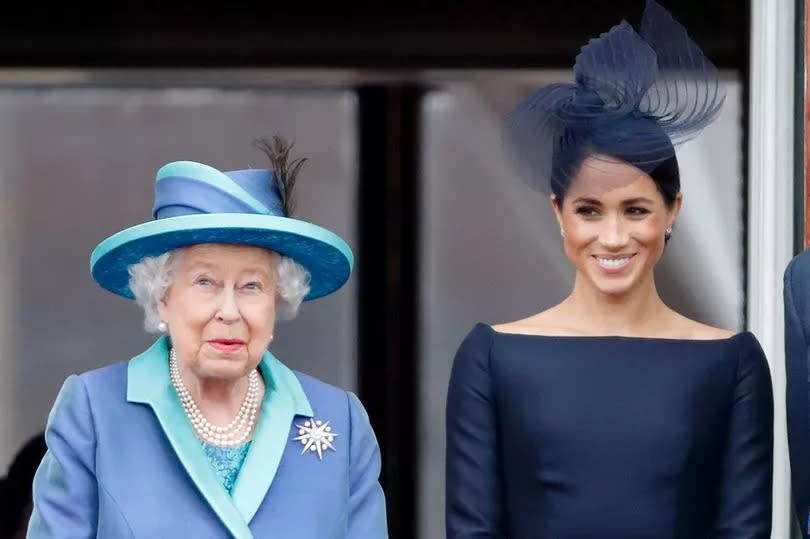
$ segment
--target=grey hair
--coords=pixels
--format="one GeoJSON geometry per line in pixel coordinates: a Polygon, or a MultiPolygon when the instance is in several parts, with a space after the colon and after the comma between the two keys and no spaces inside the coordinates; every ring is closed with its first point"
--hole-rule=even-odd
{"type": "MultiPolygon", "coordinates": [[[[129,277],[129,287],[135,298],[136,303],[141,306],[144,312],[144,328],[149,332],[159,332],[160,317],[158,309],[158,304],[172,284],[176,262],[182,249],[177,249],[155,257],[146,257],[128,268],[129,277]]],[[[290,320],[296,316],[305,296],[309,293],[311,275],[306,268],[290,258],[273,252],[276,269],[276,317],[280,320],[290,320]]]]}

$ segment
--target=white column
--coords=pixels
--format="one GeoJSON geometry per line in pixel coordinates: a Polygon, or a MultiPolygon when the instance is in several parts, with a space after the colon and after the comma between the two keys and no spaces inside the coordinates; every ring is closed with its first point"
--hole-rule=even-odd
{"type": "MultiPolygon", "coordinates": [[[[749,171],[748,260],[749,279],[748,290],[748,326],[761,342],[770,364],[774,386],[775,411],[774,454],[773,539],[789,538],[791,509],[790,480],[786,435],[785,396],[784,330],[782,284],[783,272],[792,255],[794,154],[794,55],[795,0],[751,0],[751,39],[749,171]]],[[[800,520],[806,523],[807,515],[800,515],[800,520]]]]}

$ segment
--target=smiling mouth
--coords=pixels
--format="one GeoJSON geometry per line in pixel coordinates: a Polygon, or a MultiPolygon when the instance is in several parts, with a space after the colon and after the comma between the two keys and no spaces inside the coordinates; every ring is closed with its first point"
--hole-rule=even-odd
{"type": "Polygon", "coordinates": [[[613,270],[620,269],[628,265],[631,260],[636,254],[631,254],[629,255],[605,257],[594,255],[594,258],[600,266],[606,269],[613,270]]]}

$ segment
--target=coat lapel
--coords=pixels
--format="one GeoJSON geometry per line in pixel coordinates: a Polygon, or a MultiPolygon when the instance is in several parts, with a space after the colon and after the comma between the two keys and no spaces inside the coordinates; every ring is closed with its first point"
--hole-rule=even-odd
{"type": "Polygon", "coordinates": [[[266,393],[262,408],[261,419],[255,431],[253,440],[232,492],[233,501],[246,522],[250,522],[260,506],[269,489],[278,469],[286,446],[289,440],[292,423],[296,416],[313,417],[313,411],[300,383],[294,373],[267,351],[259,366],[266,384],[266,393]]]}
{"type": "MultiPolygon", "coordinates": [[[[128,365],[127,398],[129,402],[142,403],[151,406],[164,432],[182,465],[200,492],[229,531],[237,538],[253,538],[252,534],[243,515],[223,487],[214,471],[211,467],[176,394],[171,384],[168,369],[168,338],[164,335],[144,353],[132,359],[128,365]]],[[[266,414],[267,402],[265,402],[262,414],[266,414]]]]}

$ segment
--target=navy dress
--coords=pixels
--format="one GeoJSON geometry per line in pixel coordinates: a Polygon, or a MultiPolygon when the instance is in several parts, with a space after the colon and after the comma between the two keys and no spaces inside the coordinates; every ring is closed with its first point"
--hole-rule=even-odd
{"type": "Polygon", "coordinates": [[[729,338],[708,341],[625,337],[557,337],[497,333],[488,325],[478,324],[461,344],[453,365],[447,404],[446,521],[448,538],[615,539],[770,538],[771,523],[773,428],[773,399],[769,367],[757,339],[748,331],[729,338]]]}

